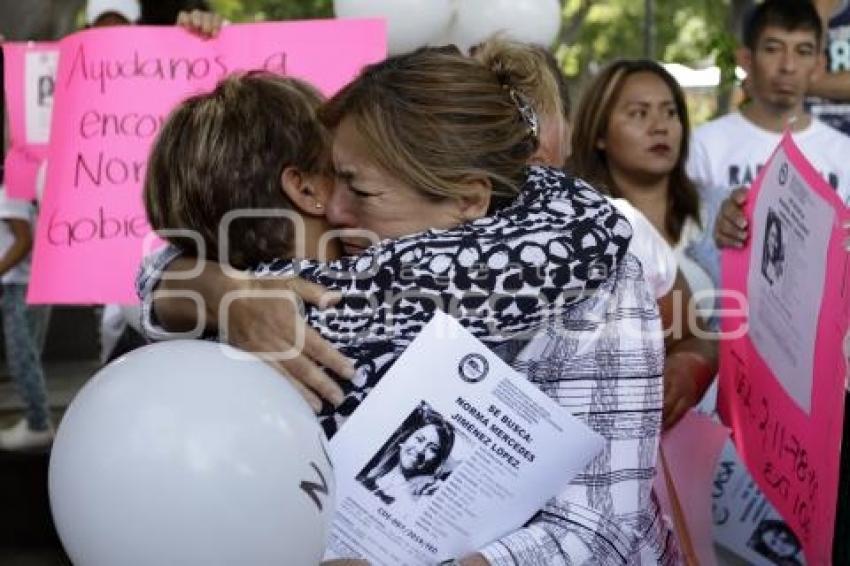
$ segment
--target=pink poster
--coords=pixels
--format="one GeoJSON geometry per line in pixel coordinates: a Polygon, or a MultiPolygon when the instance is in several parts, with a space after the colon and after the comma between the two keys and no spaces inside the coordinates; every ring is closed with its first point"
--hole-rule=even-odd
{"type": "Polygon", "coordinates": [[[36,182],[47,155],[55,85],[55,78],[59,56],[59,47],[57,43],[31,43],[4,43],[2,47],[4,52],[4,77],[6,108],[9,124],[9,146],[5,159],[5,184],[8,196],[29,200],[36,199],[36,182]]]}
{"type": "MultiPolygon", "coordinates": [[[[738,452],[758,485],[801,541],[808,564],[830,564],[835,521],[846,368],[841,345],[850,319],[850,255],[842,248],[846,232],[842,227],[850,215],[835,193],[808,162],[787,134],[751,188],[746,208],[751,227],[747,248],[723,253],[723,288],[744,294],[748,308],[744,315],[722,317],[722,330],[728,338],[721,342],[721,366],[718,408],[726,424],[731,427],[738,452]]],[[[730,297],[723,308],[734,306],[730,297]]]]}
{"type": "Polygon", "coordinates": [[[661,440],[658,471],[654,485],[663,512],[673,526],[686,564],[697,564],[701,566],[717,566],[714,544],[712,497],[715,480],[715,469],[724,445],[729,439],[729,430],[706,415],[691,410],[673,427],[664,433],[661,440]]]}
{"type": "Polygon", "coordinates": [[[189,95],[210,90],[222,78],[232,72],[259,68],[308,80],[328,95],[350,81],[364,65],[386,57],[385,24],[379,20],[319,20],[226,26],[217,39],[204,40],[176,27],[121,27],[82,31],[61,41],[45,193],[40,212],[28,300],[34,303],[135,303],[133,283],[150,229],[142,206],[141,191],[149,148],[171,108],[189,95]]]}

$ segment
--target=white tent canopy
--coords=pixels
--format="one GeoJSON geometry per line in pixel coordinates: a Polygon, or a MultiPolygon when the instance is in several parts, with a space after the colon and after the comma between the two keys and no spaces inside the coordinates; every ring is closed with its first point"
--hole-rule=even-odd
{"type": "MultiPolygon", "coordinates": [[[[683,88],[713,88],[718,86],[720,82],[720,69],[716,66],[707,67],[702,69],[694,69],[678,63],[667,63],[663,65],[668,72],[676,79],[683,88]]],[[[739,80],[744,78],[746,74],[739,66],[736,70],[736,75],[739,80]]]]}

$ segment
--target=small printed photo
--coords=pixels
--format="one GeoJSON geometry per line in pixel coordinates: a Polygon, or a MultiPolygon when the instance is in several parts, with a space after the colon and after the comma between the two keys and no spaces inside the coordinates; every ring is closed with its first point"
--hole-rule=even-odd
{"type": "Polygon", "coordinates": [[[748,547],[777,566],[801,566],[800,554],[802,548],[799,540],[784,521],[773,519],[766,519],[761,521],[747,543],[748,547]]]}
{"type": "Polygon", "coordinates": [[[772,286],[780,280],[784,272],[785,252],[785,241],[783,237],[783,224],[778,214],[772,209],[768,209],[764,232],[762,261],[761,266],[761,271],[763,276],[768,282],[772,286]]]}
{"type": "Polygon", "coordinates": [[[357,481],[387,505],[414,505],[436,493],[460,462],[453,456],[456,446],[456,433],[453,425],[423,400],[405,419],[359,473],[356,477],[357,481]]]}

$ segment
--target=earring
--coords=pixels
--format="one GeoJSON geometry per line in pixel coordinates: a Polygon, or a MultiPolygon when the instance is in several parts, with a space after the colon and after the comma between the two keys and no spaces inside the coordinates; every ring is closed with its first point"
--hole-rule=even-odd
{"type": "Polygon", "coordinates": [[[318,209],[322,209],[323,207],[323,205],[322,204],[317,202],[316,204],[315,202],[315,208],[318,209]]]}

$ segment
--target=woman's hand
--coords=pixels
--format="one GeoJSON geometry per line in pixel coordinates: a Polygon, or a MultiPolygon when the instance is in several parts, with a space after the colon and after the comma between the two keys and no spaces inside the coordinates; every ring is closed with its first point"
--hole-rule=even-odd
{"type": "Polygon", "coordinates": [[[182,27],[191,33],[208,39],[217,37],[225,23],[224,18],[216,13],[198,10],[192,10],[191,12],[181,11],[178,15],[176,25],[182,27]]]}
{"type": "Polygon", "coordinates": [[[665,431],[674,425],[693,407],[699,402],[713,380],[714,374],[711,363],[702,356],[693,352],[672,352],[665,358],[664,377],[663,423],[662,427],[665,431]]]}
{"type": "Polygon", "coordinates": [[[308,326],[301,311],[301,301],[323,308],[338,302],[339,296],[323,287],[295,277],[280,278],[252,278],[239,281],[235,288],[222,296],[218,318],[220,336],[225,341],[239,348],[256,354],[287,377],[316,411],[320,410],[322,397],[336,406],[343,401],[343,394],[340,386],[322,370],[320,365],[328,368],[345,379],[354,375],[353,365],[317,332],[308,326]]]}
{"type": "Polygon", "coordinates": [[[321,397],[336,405],[342,401],[342,391],[338,384],[322,370],[320,365],[347,379],[354,376],[354,368],[350,361],[341,354],[306,324],[300,308],[302,301],[324,309],[339,301],[339,294],[329,292],[323,287],[296,277],[261,278],[253,277],[232,277],[215,262],[179,257],[169,264],[152,293],[153,309],[160,324],[169,332],[190,332],[200,324],[209,332],[218,331],[220,339],[244,350],[257,354],[287,377],[316,411],[321,408],[321,397]],[[199,263],[200,270],[192,275],[199,263]]]}
{"type": "Polygon", "coordinates": [[[748,222],[743,211],[747,198],[748,188],[740,187],[732,191],[722,204],[715,225],[714,235],[716,243],[720,248],[743,248],[748,235],[748,222]]]}

